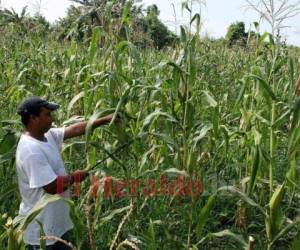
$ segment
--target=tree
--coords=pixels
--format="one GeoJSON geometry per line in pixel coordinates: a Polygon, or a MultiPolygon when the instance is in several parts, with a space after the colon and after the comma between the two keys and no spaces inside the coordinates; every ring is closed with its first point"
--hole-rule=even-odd
{"type": "Polygon", "coordinates": [[[21,13],[20,14],[16,13],[14,9],[8,10],[9,9],[0,10],[0,28],[2,25],[3,29],[2,30],[11,28],[18,32],[21,36],[22,35],[29,33],[33,33],[43,35],[43,36],[47,34],[50,29],[50,23],[43,16],[39,15],[35,15],[34,17],[30,17],[27,13],[26,11],[27,7],[24,7],[21,13]]]}
{"type": "Polygon", "coordinates": [[[242,44],[243,45],[245,45],[247,38],[248,35],[247,34],[245,31],[245,26],[244,22],[237,22],[232,24],[231,24],[228,29],[226,36],[226,38],[230,46],[237,43],[238,42],[242,44]]]}
{"type": "Polygon", "coordinates": [[[153,5],[148,7],[146,11],[147,15],[145,19],[147,24],[147,32],[150,36],[150,37],[153,41],[154,45],[157,49],[161,49],[165,46],[171,45],[176,39],[176,36],[168,30],[168,28],[160,21],[158,17],[160,13],[160,12],[158,8],[155,4],[153,5]]]}
{"type": "Polygon", "coordinates": [[[93,26],[99,26],[108,34],[113,34],[121,40],[128,39],[135,44],[142,47],[154,46],[159,49],[172,44],[177,38],[158,18],[160,12],[156,5],[149,6],[144,12],[142,5],[137,5],[138,0],[121,1],[99,0],[71,0],[82,5],[78,6],[79,7],[72,6],[68,9],[67,16],[59,21],[56,27],[60,38],[66,38],[70,39],[72,37],[82,41],[84,37],[91,37],[93,26]],[[129,38],[127,31],[131,32],[129,38]]]}
{"type": "Polygon", "coordinates": [[[90,25],[89,21],[89,17],[82,14],[86,12],[83,6],[76,7],[72,5],[67,9],[67,14],[64,18],[60,18],[58,22],[56,23],[55,28],[56,31],[59,39],[69,39],[72,37],[79,41],[82,40],[84,35],[83,30],[85,29],[85,25],[90,25]]]}
{"type": "Polygon", "coordinates": [[[129,2],[131,6],[131,10],[135,13],[140,10],[134,4],[136,0],[132,0],[128,1],[124,0],[117,1],[107,0],[71,0],[71,1],[81,5],[77,7],[71,6],[68,11],[66,17],[60,20],[57,27],[60,31],[61,37],[67,34],[67,38],[74,36],[81,40],[84,34],[88,36],[91,35],[92,28],[95,26],[98,26],[108,33],[117,34],[121,29],[119,20],[121,19],[122,12],[125,6],[129,2]]]}

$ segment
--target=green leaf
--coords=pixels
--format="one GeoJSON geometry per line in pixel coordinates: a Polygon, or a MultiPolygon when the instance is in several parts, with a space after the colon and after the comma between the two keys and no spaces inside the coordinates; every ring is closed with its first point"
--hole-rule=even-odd
{"type": "Polygon", "coordinates": [[[193,140],[196,146],[198,143],[198,142],[202,140],[212,128],[213,127],[212,124],[208,124],[203,127],[201,129],[198,134],[200,134],[195,137],[194,139],[193,137],[193,140]]]}
{"type": "Polygon", "coordinates": [[[92,127],[94,122],[95,122],[95,120],[99,118],[109,114],[113,112],[114,111],[116,110],[113,109],[107,109],[103,110],[99,112],[93,114],[88,120],[88,122],[86,128],[86,141],[88,144],[88,140],[90,135],[92,131],[92,127]]]}
{"type": "Polygon", "coordinates": [[[182,7],[181,5],[182,9],[186,9],[187,10],[191,13],[192,11],[189,6],[188,4],[189,2],[185,0],[186,1],[182,1],[182,7]]]}
{"type": "Polygon", "coordinates": [[[84,91],[81,92],[72,98],[72,99],[69,104],[67,109],[68,111],[69,112],[70,112],[76,102],[80,99],[84,97],[84,91]]]}
{"type": "Polygon", "coordinates": [[[182,44],[186,44],[187,42],[187,37],[185,28],[182,26],[180,26],[180,32],[181,30],[180,35],[180,39],[182,44]]]}
{"type": "Polygon", "coordinates": [[[265,93],[267,93],[266,97],[270,97],[272,100],[276,101],[277,99],[273,91],[270,86],[264,79],[257,75],[250,74],[249,77],[255,79],[253,80],[257,80],[265,91],[265,93]]]}
{"type": "Polygon", "coordinates": [[[291,111],[289,110],[284,113],[275,121],[273,126],[275,126],[275,127],[282,123],[284,120],[288,118],[291,113],[291,111]]]}
{"type": "Polygon", "coordinates": [[[285,188],[285,183],[278,187],[272,196],[269,203],[270,211],[270,222],[272,234],[272,237],[276,236],[283,222],[283,217],[281,213],[280,203],[282,202],[284,194],[285,188]]]}
{"type": "Polygon", "coordinates": [[[199,34],[200,30],[200,28],[201,22],[200,24],[201,19],[200,14],[198,14],[198,13],[194,15],[190,22],[191,25],[196,19],[196,34],[199,34]]]}
{"type": "Polygon", "coordinates": [[[100,28],[98,27],[94,27],[93,29],[93,33],[91,41],[89,48],[88,55],[88,59],[89,57],[88,62],[90,64],[92,64],[97,51],[97,47],[98,47],[97,45],[99,40],[100,34],[100,28]]]}
{"type": "Polygon", "coordinates": [[[7,133],[1,141],[0,144],[0,155],[3,155],[9,152],[13,149],[17,142],[17,141],[16,137],[14,133],[7,133]]]}
{"type": "Polygon", "coordinates": [[[5,192],[0,195],[0,203],[2,203],[3,204],[7,198],[8,200],[10,196],[18,191],[18,186],[15,184],[13,184],[7,188],[4,190],[2,191],[5,192]]]}
{"type": "Polygon", "coordinates": [[[116,49],[116,54],[118,58],[124,51],[131,46],[131,43],[128,41],[122,41],[118,43],[116,49]]]}
{"type": "Polygon", "coordinates": [[[260,37],[258,42],[258,46],[259,45],[264,42],[265,42],[267,37],[269,37],[269,34],[270,33],[266,32],[261,36],[260,37]]]}
{"type": "Polygon", "coordinates": [[[289,155],[292,155],[297,149],[298,144],[299,146],[300,136],[300,125],[299,127],[295,127],[291,133],[289,138],[288,145],[288,149],[289,155]]]}
{"type": "Polygon", "coordinates": [[[300,242],[300,226],[298,226],[298,229],[297,234],[293,240],[292,243],[292,250],[299,250],[300,242]]]}
{"type": "Polygon", "coordinates": [[[42,238],[46,235],[45,234],[43,227],[43,224],[38,220],[36,220],[36,221],[40,227],[40,244],[41,250],[46,250],[46,239],[42,238]]]}
{"type": "Polygon", "coordinates": [[[212,210],[215,203],[216,196],[215,195],[211,195],[213,196],[210,196],[205,205],[201,210],[196,229],[197,237],[201,237],[203,230],[209,215],[212,210]]]}
{"type": "Polygon", "coordinates": [[[107,216],[101,218],[100,221],[101,223],[105,223],[109,221],[117,215],[124,212],[125,211],[129,210],[132,206],[130,206],[132,205],[128,206],[118,209],[113,210],[110,212],[109,213],[107,216]]]}
{"type": "Polygon", "coordinates": [[[229,192],[233,194],[236,194],[243,200],[251,206],[258,208],[261,213],[266,217],[267,217],[267,215],[264,209],[258,204],[253,200],[246,194],[243,192],[242,192],[233,186],[225,186],[218,189],[217,192],[225,192],[223,191],[229,192]]]}
{"type": "Polygon", "coordinates": [[[291,132],[292,134],[295,129],[295,128],[299,126],[300,114],[300,98],[297,98],[297,100],[295,102],[293,110],[293,115],[291,127],[291,132]]]}
{"type": "Polygon", "coordinates": [[[255,113],[253,113],[256,118],[260,121],[268,126],[271,126],[271,122],[266,119],[260,115],[254,112],[255,113]]]}
{"type": "Polygon", "coordinates": [[[127,88],[121,97],[114,112],[114,114],[111,121],[110,120],[109,126],[111,126],[114,122],[122,106],[126,102],[126,98],[127,99],[131,89],[130,87],[128,88],[127,88]]]}
{"type": "Polygon", "coordinates": [[[244,96],[245,90],[246,90],[247,80],[243,79],[241,80],[240,81],[242,85],[239,93],[239,94],[235,103],[235,106],[237,106],[242,100],[244,96]]]}
{"type": "Polygon", "coordinates": [[[147,241],[148,248],[146,249],[156,249],[156,244],[155,233],[154,224],[151,218],[150,219],[148,230],[148,243],[147,241]]]}
{"type": "Polygon", "coordinates": [[[163,112],[159,109],[156,109],[155,111],[150,114],[144,119],[143,124],[143,129],[151,124],[152,121],[157,118],[161,116],[168,118],[167,120],[169,120],[169,121],[177,123],[177,121],[174,117],[167,113],[163,112]]]}
{"type": "Polygon", "coordinates": [[[71,200],[67,199],[64,201],[66,201],[70,208],[70,217],[74,225],[74,229],[73,230],[75,235],[76,243],[78,249],[81,249],[81,245],[83,244],[83,234],[85,230],[85,226],[83,217],[82,217],[80,212],[76,206],[76,204],[71,200]]]}
{"type": "Polygon", "coordinates": [[[20,232],[24,232],[24,231],[27,227],[36,217],[49,203],[51,203],[64,199],[59,195],[52,195],[45,193],[42,197],[30,211],[30,212],[28,215],[24,216],[17,216],[14,220],[14,225],[18,225],[18,229],[20,232]]]}
{"type": "Polygon", "coordinates": [[[18,75],[16,80],[17,84],[22,78],[25,73],[29,71],[29,69],[28,68],[24,68],[18,75]]]}
{"type": "Polygon", "coordinates": [[[284,185],[280,185],[276,190],[272,196],[269,203],[270,210],[276,210],[279,206],[279,205],[282,200],[284,192],[284,186],[286,185],[282,184],[284,185]]]}
{"type": "Polygon", "coordinates": [[[176,144],[175,140],[166,134],[158,133],[149,133],[149,135],[152,135],[163,141],[167,144],[169,145],[177,148],[177,144],[176,144]]]}
{"type": "Polygon", "coordinates": [[[150,69],[150,73],[152,71],[159,70],[163,69],[168,63],[167,61],[163,61],[159,63],[150,69]]]}
{"type": "Polygon", "coordinates": [[[125,4],[124,8],[123,6],[122,17],[122,24],[125,25],[129,25],[130,23],[131,16],[130,13],[132,5],[130,1],[127,1],[125,4]]]}
{"type": "MultiPolygon", "coordinates": [[[[300,219],[298,216],[294,221],[290,223],[281,230],[272,241],[270,244],[272,246],[274,245],[276,241],[280,239],[289,233],[295,226],[299,225],[300,219]]],[[[300,238],[297,237],[299,237],[298,234],[297,234],[292,243],[293,246],[294,242],[296,243],[294,244],[298,244],[296,249],[298,250],[300,245],[300,238]],[[298,243],[299,241],[299,245],[298,243]]],[[[294,249],[293,247],[292,250],[294,249]]]]}
{"type": "Polygon", "coordinates": [[[175,168],[170,168],[166,170],[162,173],[170,174],[171,175],[180,176],[189,177],[189,176],[187,172],[183,170],[179,170],[175,168]]]}
{"type": "Polygon", "coordinates": [[[215,233],[210,233],[209,236],[213,237],[224,238],[222,237],[227,237],[231,238],[237,242],[239,242],[241,244],[242,248],[246,250],[248,246],[247,242],[244,239],[241,235],[233,233],[229,230],[225,230],[215,233]]]}
{"type": "Polygon", "coordinates": [[[255,143],[256,147],[258,145],[260,145],[261,140],[262,136],[261,134],[257,129],[253,128],[252,131],[255,143]]]}
{"type": "Polygon", "coordinates": [[[257,175],[258,170],[261,164],[261,158],[260,149],[259,145],[256,145],[255,149],[253,162],[252,166],[252,170],[251,174],[250,183],[248,191],[248,195],[250,196],[252,194],[253,190],[257,175]]]}
{"type": "Polygon", "coordinates": [[[171,62],[171,61],[167,63],[167,65],[172,67],[176,72],[180,74],[181,77],[184,81],[184,75],[185,75],[189,74],[184,70],[177,64],[173,62],[171,62]]]}
{"type": "Polygon", "coordinates": [[[207,100],[211,107],[215,107],[213,108],[217,107],[218,104],[217,101],[216,101],[211,93],[207,91],[202,91],[202,94],[203,92],[207,100]]]}

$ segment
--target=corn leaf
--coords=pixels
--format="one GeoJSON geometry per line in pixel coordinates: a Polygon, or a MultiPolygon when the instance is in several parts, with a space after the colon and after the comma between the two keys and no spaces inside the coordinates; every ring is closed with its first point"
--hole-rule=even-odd
{"type": "Polygon", "coordinates": [[[3,155],[7,153],[13,149],[17,142],[17,141],[16,137],[14,133],[7,133],[1,141],[0,144],[0,155],[3,155]]]}
{"type": "Polygon", "coordinates": [[[253,162],[252,167],[252,171],[250,181],[248,192],[248,194],[250,197],[253,191],[254,187],[254,186],[257,176],[258,170],[261,164],[261,156],[260,149],[259,145],[256,145],[255,149],[253,162]]]}
{"type": "Polygon", "coordinates": [[[95,57],[97,50],[98,45],[97,47],[97,45],[99,40],[100,34],[100,28],[98,27],[94,27],[93,29],[93,33],[91,41],[89,48],[88,55],[88,63],[91,64],[92,64],[95,57]]]}
{"type": "Polygon", "coordinates": [[[210,213],[212,210],[215,203],[216,196],[214,195],[213,195],[209,197],[204,207],[201,209],[198,221],[196,228],[197,237],[201,237],[203,230],[208,218],[210,213]]]}

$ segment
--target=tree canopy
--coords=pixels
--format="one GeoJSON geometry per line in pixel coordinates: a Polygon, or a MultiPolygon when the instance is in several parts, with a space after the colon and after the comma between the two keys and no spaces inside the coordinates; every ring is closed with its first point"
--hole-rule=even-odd
{"type": "Polygon", "coordinates": [[[228,28],[227,35],[226,33],[226,38],[230,46],[238,42],[242,43],[243,44],[246,42],[248,34],[245,31],[245,26],[244,22],[235,22],[237,23],[232,23],[228,28]]]}
{"type": "Polygon", "coordinates": [[[26,8],[19,14],[12,10],[0,10],[0,26],[1,30],[11,28],[18,29],[19,32],[23,34],[30,32],[47,33],[51,32],[52,37],[54,36],[61,40],[68,39],[66,40],[74,39],[82,42],[91,38],[93,28],[97,26],[101,28],[103,32],[117,34],[120,40],[129,40],[133,43],[139,46],[145,47],[149,46],[161,49],[172,44],[178,38],[159,19],[160,11],[156,5],[151,5],[145,9],[137,0],[122,1],[102,0],[72,0],[77,6],[71,5],[69,8],[65,17],[59,19],[55,24],[51,24],[42,16],[38,14],[33,17],[28,15],[26,8]]]}

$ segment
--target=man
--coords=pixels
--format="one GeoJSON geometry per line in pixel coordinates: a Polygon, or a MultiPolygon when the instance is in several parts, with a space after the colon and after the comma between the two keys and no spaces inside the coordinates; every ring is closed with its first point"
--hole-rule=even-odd
{"type": "MultiPolygon", "coordinates": [[[[25,99],[18,108],[18,113],[21,117],[21,120],[25,127],[25,131],[21,136],[16,153],[16,164],[19,188],[22,200],[20,205],[19,214],[26,216],[45,193],[56,194],[62,188],[64,197],[69,198],[70,194],[68,188],[75,181],[81,182],[88,176],[88,172],[82,170],[78,170],[68,175],[65,169],[60,153],[61,146],[64,140],[77,136],[83,135],[87,126],[87,122],[80,122],[65,128],[51,128],[53,120],[52,116],[52,112],[58,109],[59,105],[48,102],[36,96],[25,99]]],[[[54,236],[65,239],[65,234],[73,228],[69,213],[69,208],[65,201],[59,199],[59,201],[48,204],[36,218],[42,223],[44,232],[48,236],[54,236]]],[[[28,250],[39,249],[40,241],[40,225],[34,220],[27,228],[24,234],[24,241],[28,250]]],[[[54,240],[47,240],[47,250],[71,249],[65,245],[54,240]]],[[[92,128],[98,127],[111,121],[113,115],[109,115],[94,121],[92,128]]]]}

